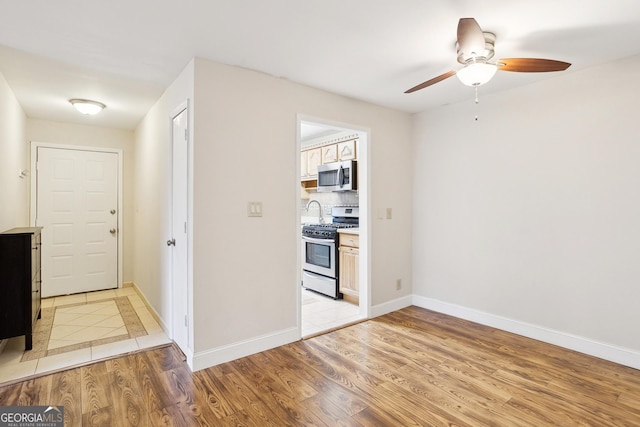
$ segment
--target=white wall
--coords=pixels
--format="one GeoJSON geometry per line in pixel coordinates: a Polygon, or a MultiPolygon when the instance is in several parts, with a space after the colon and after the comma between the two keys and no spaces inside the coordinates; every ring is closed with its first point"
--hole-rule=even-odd
{"type": "Polygon", "coordinates": [[[25,137],[25,127],[26,117],[13,92],[2,75],[0,73],[0,232],[18,226],[23,227],[29,225],[29,177],[19,178],[19,170],[29,170],[28,147],[25,137]]]}
{"type": "Polygon", "coordinates": [[[171,249],[165,244],[171,235],[171,139],[170,116],[174,109],[186,100],[193,98],[193,63],[191,62],[147,114],[135,130],[133,178],[134,185],[133,216],[133,280],[141,290],[160,318],[165,330],[170,331],[171,319],[171,249]]]}
{"type": "Polygon", "coordinates": [[[123,155],[123,205],[122,209],[123,217],[123,226],[120,234],[123,238],[123,282],[129,282],[133,280],[133,235],[132,229],[133,213],[133,146],[134,136],[133,131],[51,121],[38,119],[28,118],[26,124],[27,141],[34,142],[102,148],[122,149],[123,155]]]}
{"type": "Polygon", "coordinates": [[[307,87],[253,71],[196,59],[195,76],[194,195],[193,199],[194,227],[193,266],[196,368],[221,361],[231,355],[242,355],[254,340],[276,344],[291,338],[297,327],[298,258],[296,253],[299,244],[296,226],[300,213],[296,190],[299,185],[299,150],[296,133],[297,113],[370,129],[370,183],[372,208],[393,207],[395,215],[393,220],[372,220],[370,237],[372,256],[371,269],[373,305],[379,305],[410,294],[411,163],[409,115],[307,87]],[[264,215],[260,218],[248,218],[246,212],[247,201],[262,201],[264,215]],[[405,289],[395,290],[396,277],[404,279],[405,289]]]}
{"type": "Polygon", "coordinates": [[[640,142],[638,135],[639,56],[565,75],[495,95],[481,95],[477,123],[472,119],[476,113],[470,89],[470,102],[452,105],[417,115],[414,122],[414,218],[413,261],[414,292],[425,304],[459,309],[461,313],[483,313],[494,318],[521,323],[548,334],[599,345],[605,358],[609,345],[620,355],[628,352],[629,358],[620,362],[640,366],[640,341],[638,337],[640,289],[640,142]]]}

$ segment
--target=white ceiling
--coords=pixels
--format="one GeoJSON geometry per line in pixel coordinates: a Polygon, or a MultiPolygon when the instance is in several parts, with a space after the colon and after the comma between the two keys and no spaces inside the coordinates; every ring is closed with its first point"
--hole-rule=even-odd
{"type": "MultiPolygon", "coordinates": [[[[483,29],[497,34],[496,57],[541,57],[566,61],[574,64],[565,73],[573,73],[589,66],[640,53],[640,1],[634,0],[335,0],[192,0],[182,2],[163,0],[33,0],[6,2],[0,15],[0,69],[29,117],[130,129],[134,127],[193,56],[261,71],[282,78],[411,113],[472,98],[472,89],[462,85],[455,77],[415,93],[403,94],[406,89],[451,69],[458,69],[455,52],[456,26],[460,17],[474,17],[483,29]],[[70,98],[90,98],[108,105],[102,114],[92,117],[78,115],[66,101],[70,98]]],[[[553,77],[553,73],[530,74],[499,72],[490,83],[480,88],[481,95],[553,77]]]]}
{"type": "Polygon", "coordinates": [[[341,132],[341,130],[332,128],[328,126],[320,124],[306,122],[302,122],[300,130],[300,138],[303,144],[308,141],[312,141],[315,139],[329,137],[336,134],[341,132]]]}

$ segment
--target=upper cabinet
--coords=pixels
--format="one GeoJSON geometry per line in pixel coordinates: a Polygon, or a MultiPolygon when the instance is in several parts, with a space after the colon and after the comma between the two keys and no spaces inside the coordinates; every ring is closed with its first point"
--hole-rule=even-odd
{"type": "Polygon", "coordinates": [[[350,139],[343,140],[337,139],[323,143],[316,144],[314,148],[304,149],[301,152],[301,180],[306,181],[317,179],[317,169],[318,165],[347,160],[357,160],[357,135],[352,135],[350,139]]]}
{"type": "Polygon", "coordinates": [[[318,173],[317,169],[321,162],[321,149],[317,149],[309,150],[308,155],[308,172],[309,176],[313,176],[316,177],[318,173]]]}
{"type": "Polygon", "coordinates": [[[308,151],[302,151],[301,154],[301,163],[300,161],[301,167],[301,178],[305,178],[309,176],[308,169],[308,151]]]}
{"type": "Polygon", "coordinates": [[[353,160],[357,159],[356,154],[356,140],[352,140],[348,141],[337,143],[337,153],[339,161],[349,160],[353,160]]]}
{"type": "Polygon", "coordinates": [[[322,153],[322,164],[325,164],[335,162],[338,160],[338,154],[337,145],[335,144],[325,146],[321,147],[322,153]]]}
{"type": "Polygon", "coordinates": [[[317,167],[321,164],[322,160],[322,148],[314,148],[314,149],[302,151],[301,154],[301,179],[305,179],[309,180],[317,178],[317,167]]]}

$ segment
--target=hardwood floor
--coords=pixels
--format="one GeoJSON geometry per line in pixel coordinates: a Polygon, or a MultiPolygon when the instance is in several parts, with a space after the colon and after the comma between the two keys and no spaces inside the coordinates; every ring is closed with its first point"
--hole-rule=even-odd
{"type": "Polygon", "coordinates": [[[134,354],[34,379],[0,388],[0,405],[65,405],[66,425],[73,426],[364,426],[576,426],[640,426],[640,371],[416,307],[410,307],[387,315],[324,335],[280,347],[191,374],[176,348],[170,347],[134,354]]]}

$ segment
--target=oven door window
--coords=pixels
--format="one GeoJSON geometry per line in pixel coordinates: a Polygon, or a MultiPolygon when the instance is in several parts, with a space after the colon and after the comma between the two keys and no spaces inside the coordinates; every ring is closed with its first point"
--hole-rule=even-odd
{"type": "Polygon", "coordinates": [[[326,268],[331,268],[331,246],[327,244],[321,244],[309,242],[305,242],[306,246],[306,263],[326,268]]]}

